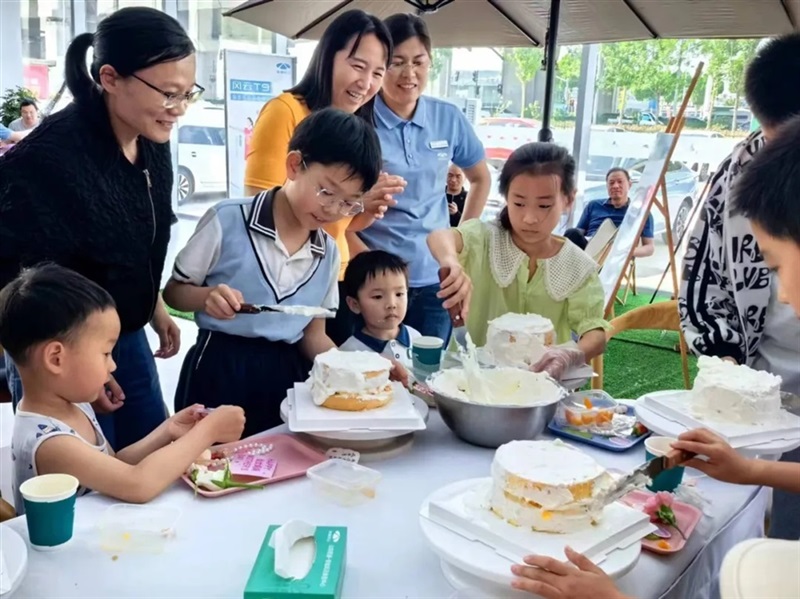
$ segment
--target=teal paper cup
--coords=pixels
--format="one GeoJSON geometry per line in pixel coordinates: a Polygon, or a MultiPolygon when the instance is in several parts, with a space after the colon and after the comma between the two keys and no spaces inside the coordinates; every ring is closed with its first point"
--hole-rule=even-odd
{"type": "MultiPolygon", "coordinates": [[[[684,468],[680,466],[663,471],[658,475],[647,488],[654,492],[662,491],[673,492],[681,484],[684,472],[684,468]]],[[[667,454],[672,449],[671,445],[678,439],[668,437],[652,436],[645,440],[646,458],[650,460],[667,454]]]]}
{"type": "Polygon", "coordinates": [[[73,535],[75,502],[79,481],[73,476],[65,474],[48,474],[32,478],[24,482],[19,489],[23,499],[31,546],[35,549],[43,551],[55,550],[69,541],[73,535]]]}
{"type": "Polygon", "coordinates": [[[413,369],[419,380],[424,380],[430,375],[440,370],[444,341],[438,337],[428,336],[422,336],[413,340],[410,350],[413,369]]]}

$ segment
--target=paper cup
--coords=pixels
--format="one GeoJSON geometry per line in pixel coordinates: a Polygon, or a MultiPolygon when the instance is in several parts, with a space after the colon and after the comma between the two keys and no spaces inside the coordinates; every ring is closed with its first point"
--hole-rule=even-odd
{"type": "Polygon", "coordinates": [[[427,377],[440,369],[441,364],[444,341],[438,337],[426,336],[422,336],[413,340],[410,352],[412,361],[412,365],[415,376],[420,380],[425,380],[427,377]]]}
{"type": "MultiPolygon", "coordinates": [[[[673,492],[681,484],[684,472],[684,468],[680,466],[663,471],[655,477],[648,489],[655,492],[662,491],[673,492]]],[[[671,445],[678,439],[668,437],[656,436],[651,436],[645,440],[646,458],[650,460],[667,454],[672,449],[671,445]]]]}
{"type": "Polygon", "coordinates": [[[48,474],[32,478],[24,482],[19,489],[23,499],[31,546],[35,549],[43,551],[55,550],[72,539],[74,524],[74,513],[76,497],[79,481],[73,476],[65,474],[48,474]]]}

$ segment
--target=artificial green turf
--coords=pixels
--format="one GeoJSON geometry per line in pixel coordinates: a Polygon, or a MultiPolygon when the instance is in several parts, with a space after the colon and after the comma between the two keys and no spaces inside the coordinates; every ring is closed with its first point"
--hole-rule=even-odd
{"type": "MultiPolygon", "coordinates": [[[[660,390],[684,389],[680,353],[676,350],[679,338],[677,332],[644,330],[642,331],[626,331],[616,336],[610,341],[604,356],[604,388],[612,397],[635,399],[649,392],[660,390]]],[[[652,291],[640,288],[638,295],[629,294],[625,306],[617,304],[614,315],[618,316],[634,308],[648,304],[652,296],[652,291]]],[[[169,313],[178,318],[194,320],[193,313],[180,312],[167,307],[169,313]]],[[[692,382],[696,373],[696,357],[689,355],[690,375],[692,382]]],[[[660,294],[655,301],[664,301],[670,298],[665,294],[660,294]]]]}

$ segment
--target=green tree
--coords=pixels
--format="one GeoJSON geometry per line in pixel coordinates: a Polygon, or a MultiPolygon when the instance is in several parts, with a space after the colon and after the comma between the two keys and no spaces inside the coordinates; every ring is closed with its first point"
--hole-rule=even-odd
{"type": "Polygon", "coordinates": [[[433,56],[431,57],[430,78],[433,81],[438,77],[448,60],[452,60],[452,48],[437,48],[433,50],[433,56]]]}
{"type": "MultiPolygon", "coordinates": [[[[744,91],[744,77],[746,65],[755,53],[759,40],[739,40],[728,39],[724,40],[708,40],[702,43],[702,51],[708,61],[708,71],[713,80],[712,98],[715,98],[722,90],[724,83],[727,83],[729,92],[734,96],[732,121],[731,125],[732,130],[736,130],[738,110],[741,98],[744,91]]],[[[713,105],[708,118],[709,127],[712,121],[713,105]]]]}
{"type": "Polygon", "coordinates": [[[521,100],[520,104],[521,116],[525,116],[526,98],[526,89],[527,83],[533,79],[537,71],[541,70],[542,57],[543,55],[541,50],[534,48],[512,48],[505,51],[504,59],[509,61],[514,65],[516,74],[521,84],[521,100]]]}
{"type": "Polygon", "coordinates": [[[581,50],[579,46],[566,47],[557,63],[557,71],[559,75],[566,83],[567,87],[575,87],[578,83],[580,78],[581,60],[581,50]]]}

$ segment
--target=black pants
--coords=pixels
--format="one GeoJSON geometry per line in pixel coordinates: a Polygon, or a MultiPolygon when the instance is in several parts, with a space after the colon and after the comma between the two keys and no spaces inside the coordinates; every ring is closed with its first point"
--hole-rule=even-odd
{"type": "Polygon", "coordinates": [[[326,321],[326,332],[333,342],[338,346],[342,345],[347,339],[352,336],[357,325],[357,320],[356,315],[352,313],[347,305],[345,292],[343,283],[339,282],[339,305],[336,317],[326,321]]]}
{"type": "MultiPolygon", "coordinates": [[[[800,495],[776,489],[773,492],[773,501],[768,536],[775,539],[794,540],[800,539],[800,495]]],[[[780,462],[800,463],[800,448],[782,454],[780,462]]]]}
{"type": "Polygon", "coordinates": [[[575,228],[571,228],[564,232],[564,237],[568,239],[582,250],[586,250],[585,249],[588,244],[588,241],[583,233],[579,229],[575,228]]]}
{"type": "Polygon", "coordinates": [[[196,403],[209,407],[225,405],[236,405],[245,409],[246,423],[243,437],[251,436],[282,424],[280,416],[280,404],[287,396],[287,392],[295,383],[307,380],[311,364],[301,353],[297,346],[283,342],[275,342],[260,338],[248,338],[200,329],[196,343],[188,352],[182,367],[175,399],[175,411],[196,403]]]}

